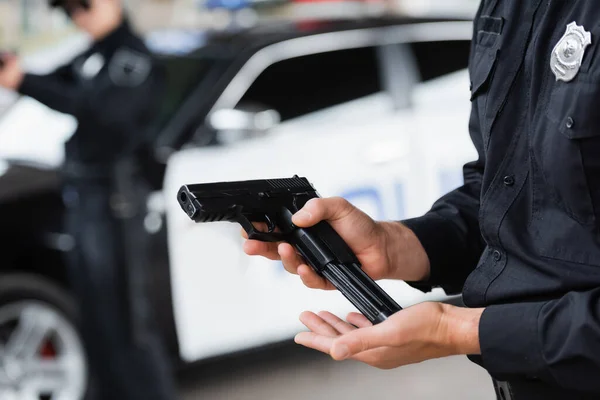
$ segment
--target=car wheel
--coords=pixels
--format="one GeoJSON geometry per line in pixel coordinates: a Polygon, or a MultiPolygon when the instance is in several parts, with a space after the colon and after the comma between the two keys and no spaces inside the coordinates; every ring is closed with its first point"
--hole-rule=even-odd
{"type": "Polygon", "coordinates": [[[68,400],[83,399],[86,395],[89,379],[87,359],[79,332],[76,328],[76,309],[75,304],[65,291],[47,279],[36,275],[0,275],[0,400],[68,400]]]}

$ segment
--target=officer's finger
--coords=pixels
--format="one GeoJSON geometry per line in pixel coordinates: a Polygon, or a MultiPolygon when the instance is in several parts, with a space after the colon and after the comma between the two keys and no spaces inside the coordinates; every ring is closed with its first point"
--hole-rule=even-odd
{"type": "Polygon", "coordinates": [[[324,278],[318,275],[312,268],[305,264],[304,264],[297,267],[297,272],[303,282],[305,286],[315,289],[330,290],[334,290],[335,288],[331,283],[324,278]]]}
{"type": "Polygon", "coordinates": [[[247,254],[253,256],[257,255],[265,257],[272,260],[278,260],[280,259],[279,255],[277,251],[277,243],[270,243],[253,240],[246,240],[243,245],[243,251],[247,254]]]}
{"type": "Polygon", "coordinates": [[[342,360],[365,351],[388,345],[393,338],[390,337],[390,329],[379,325],[357,329],[341,336],[334,341],[331,350],[331,356],[336,360],[342,360]]]}
{"type": "Polygon", "coordinates": [[[351,324],[359,328],[364,328],[369,327],[373,325],[365,316],[359,313],[353,312],[352,312],[347,315],[346,320],[351,324]]]}
{"type": "Polygon", "coordinates": [[[349,323],[341,319],[335,315],[326,311],[322,311],[317,314],[319,317],[330,325],[340,333],[342,334],[350,332],[357,329],[349,323]]]}
{"type": "MultiPolygon", "coordinates": [[[[263,232],[267,231],[268,227],[266,223],[260,222],[252,222],[252,224],[256,230],[263,232]]],[[[244,228],[241,229],[241,234],[243,238],[248,239],[248,235],[244,228]]]]}
{"type": "Polygon", "coordinates": [[[330,337],[337,337],[341,333],[332,326],[325,320],[319,316],[311,312],[306,311],[300,314],[300,321],[309,329],[313,332],[322,335],[330,337]]]}
{"type": "Polygon", "coordinates": [[[287,271],[293,274],[298,274],[297,270],[300,265],[304,263],[301,257],[299,256],[291,245],[287,243],[280,243],[277,248],[278,254],[286,270],[287,271]]]}
{"type": "Polygon", "coordinates": [[[314,225],[320,221],[325,220],[333,221],[341,219],[352,213],[356,208],[346,200],[340,197],[334,197],[330,198],[315,198],[308,201],[301,210],[298,211],[292,218],[293,223],[300,227],[309,227],[314,225]]]}
{"type": "Polygon", "coordinates": [[[302,332],[296,335],[294,339],[296,343],[322,352],[328,354],[329,354],[334,338],[322,335],[317,334],[312,332],[302,332]]]}
{"type": "MultiPolygon", "coordinates": [[[[279,260],[279,256],[277,253],[277,243],[269,243],[252,240],[248,240],[244,245],[243,248],[246,253],[250,255],[258,255],[263,256],[272,260],[279,260]]],[[[267,230],[267,224],[260,222],[253,222],[253,226],[259,231],[263,231],[267,230]]],[[[246,239],[248,239],[248,233],[243,229],[241,229],[241,236],[246,239]]]]}

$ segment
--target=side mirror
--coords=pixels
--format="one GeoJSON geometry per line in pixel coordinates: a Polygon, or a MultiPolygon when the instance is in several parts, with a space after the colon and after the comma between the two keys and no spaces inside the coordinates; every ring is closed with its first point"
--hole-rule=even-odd
{"type": "Polygon", "coordinates": [[[279,114],[276,110],[268,109],[249,110],[241,109],[219,109],[210,114],[207,121],[209,127],[217,132],[220,141],[224,141],[229,142],[250,137],[260,136],[265,134],[279,123],[281,119],[279,114]]]}

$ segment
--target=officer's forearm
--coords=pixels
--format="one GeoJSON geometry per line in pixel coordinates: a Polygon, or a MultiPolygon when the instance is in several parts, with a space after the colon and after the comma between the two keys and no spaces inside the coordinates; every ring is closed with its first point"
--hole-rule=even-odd
{"type": "Polygon", "coordinates": [[[480,321],[484,308],[466,308],[449,305],[444,305],[444,311],[441,323],[447,333],[442,339],[454,349],[454,354],[476,355],[481,354],[479,335],[479,327],[480,321]]]}
{"type": "Polygon", "coordinates": [[[420,281],[428,279],[430,272],[430,268],[429,259],[421,243],[413,231],[402,224],[397,222],[379,222],[384,232],[386,252],[389,260],[388,264],[392,269],[388,275],[390,279],[396,279],[408,281],[420,281]]]}
{"type": "Polygon", "coordinates": [[[424,291],[430,291],[433,287],[440,286],[449,294],[455,294],[460,293],[467,277],[475,267],[480,256],[481,252],[477,221],[473,216],[477,214],[477,209],[474,204],[460,206],[455,204],[455,197],[461,198],[460,192],[456,191],[446,196],[440,203],[439,210],[433,210],[422,217],[401,221],[415,234],[428,257],[430,266],[427,280],[412,281],[412,285],[424,291]]]}
{"type": "Polygon", "coordinates": [[[68,114],[75,115],[78,102],[77,97],[77,91],[73,84],[68,84],[58,81],[52,76],[43,76],[31,74],[25,74],[18,88],[19,93],[31,97],[56,111],[68,114]]]}

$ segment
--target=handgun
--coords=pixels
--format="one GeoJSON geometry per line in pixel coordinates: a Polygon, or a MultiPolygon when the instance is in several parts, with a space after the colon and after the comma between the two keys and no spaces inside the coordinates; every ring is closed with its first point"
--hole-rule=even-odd
{"type": "Polygon", "coordinates": [[[308,263],[316,273],[325,278],[338,290],[367,318],[374,324],[380,323],[402,308],[378,285],[362,270],[360,262],[346,243],[325,220],[309,228],[301,228],[294,225],[291,217],[304,206],[307,201],[320,196],[314,187],[306,178],[295,176],[291,178],[193,184],[182,186],[177,194],[177,199],[184,212],[194,221],[198,223],[225,221],[239,223],[246,232],[249,238],[266,242],[277,242],[284,241],[290,243],[308,263]],[[259,230],[253,223],[265,223],[266,230],[259,230]]]}

